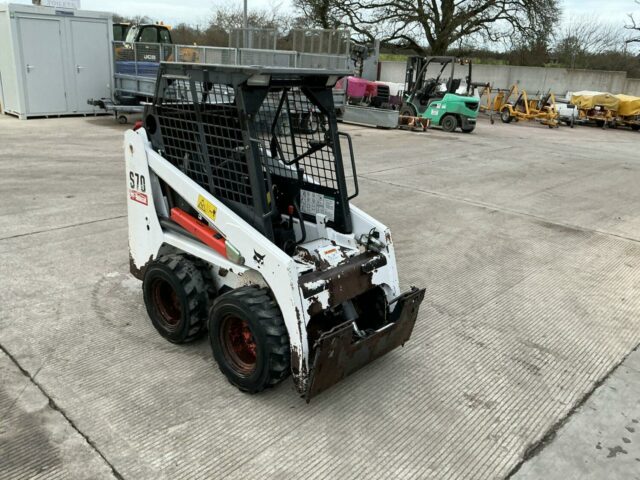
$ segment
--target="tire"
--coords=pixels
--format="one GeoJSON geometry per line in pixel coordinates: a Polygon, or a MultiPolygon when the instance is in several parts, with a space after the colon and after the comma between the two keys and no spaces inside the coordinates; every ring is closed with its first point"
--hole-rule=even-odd
{"type": "Polygon", "coordinates": [[[502,110],[500,115],[502,123],[511,123],[514,117],[510,115],[510,113],[508,109],[503,109],[505,110],[502,110]]]}
{"type": "Polygon", "coordinates": [[[443,117],[440,122],[440,125],[444,132],[450,132],[448,133],[455,131],[455,130],[458,126],[458,121],[456,117],[448,114],[443,117]]]}
{"type": "Polygon", "coordinates": [[[463,128],[461,127],[462,132],[467,134],[472,133],[475,129],[475,125],[471,127],[463,128]]]}
{"type": "Polygon", "coordinates": [[[234,386],[247,393],[256,393],[280,383],[290,374],[290,351],[289,338],[282,315],[276,303],[268,294],[267,290],[248,286],[238,288],[217,298],[210,311],[208,325],[210,342],[213,355],[218,364],[220,370],[234,386]]]}
{"type": "Polygon", "coordinates": [[[414,106],[410,104],[405,104],[401,106],[399,113],[400,116],[406,116],[415,117],[417,116],[417,112],[414,106]]]}
{"type": "Polygon", "coordinates": [[[633,124],[635,125],[631,125],[632,132],[633,131],[639,131],[640,129],[640,125],[639,125],[633,124]]]}
{"type": "Polygon", "coordinates": [[[161,257],[149,265],[143,278],[143,295],[147,311],[153,325],[162,336],[173,343],[185,343],[193,341],[200,337],[205,330],[209,300],[206,282],[202,273],[193,262],[181,255],[172,254],[161,257]]]}
{"type": "Polygon", "coordinates": [[[124,125],[128,123],[128,119],[127,116],[123,115],[119,115],[117,118],[117,122],[122,125],[124,125]]]}
{"type": "Polygon", "coordinates": [[[605,128],[605,121],[603,120],[595,120],[596,126],[600,128],[605,128]]]}

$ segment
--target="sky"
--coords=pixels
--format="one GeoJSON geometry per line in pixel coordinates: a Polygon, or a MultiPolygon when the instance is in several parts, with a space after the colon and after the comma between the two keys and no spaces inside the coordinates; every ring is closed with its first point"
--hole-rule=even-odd
{"type": "MultiPolygon", "coordinates": [[[[109,11],[126,16],[147,15],[156,20],[161,20],[169,24],[185,23],[205,25],[212,12],[215,5],[234,5],[242,6],[243,0],[99,0],[80,0],[83,9],[92,10],[109,11]]],[[[563,20],[567,20],[576,16],[593,16],[603,21],[625,24],[627,13],[635,11],[640,17],[640,5],[636,4],[634,0],[560,0],[564,10],[563,20]]],[[[280,10],[293,10],[293,0],[248,0],[249,9],[254,8],[264,9],[274,6],[280,10]]],[[[31,3],[31,0],[8,0],[14,3],[31,3]]]]}

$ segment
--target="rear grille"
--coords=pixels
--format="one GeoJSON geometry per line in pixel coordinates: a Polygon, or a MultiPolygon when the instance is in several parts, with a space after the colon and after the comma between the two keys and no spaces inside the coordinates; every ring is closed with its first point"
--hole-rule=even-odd
{"type": "Polygon", "coordinates": [[[388,85],[381,84],[377,84],[377,95],[378,99],[384,103],[389,101],[390,95],[390,89],[388,85]]]}

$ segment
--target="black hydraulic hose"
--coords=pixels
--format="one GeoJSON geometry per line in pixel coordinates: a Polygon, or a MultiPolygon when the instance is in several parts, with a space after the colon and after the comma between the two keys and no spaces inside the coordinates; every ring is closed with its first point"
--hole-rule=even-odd
{"type": "Polygon", "coordinates": [[[304,220],[297,201],[294,197],[293,202],[293,203],[300,225],[302,236],[300,240],[295,243],[299,244],[303,243],[306,239],[306,229],[304,224],[304,220]]]}

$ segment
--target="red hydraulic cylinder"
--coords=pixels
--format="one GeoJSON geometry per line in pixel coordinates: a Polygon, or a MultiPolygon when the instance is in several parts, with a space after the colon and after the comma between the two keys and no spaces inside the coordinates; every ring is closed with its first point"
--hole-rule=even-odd
{"type": "Polygon", "coordinates": [[[205,244],[215,250],[222,255],[226,257],[226,247],[224,237],[218,232],[206,224],[200,221],[196,218],[190,215],[179,208],[172,208],[170,216],[171,220],[178,224],[205,244]]]}

